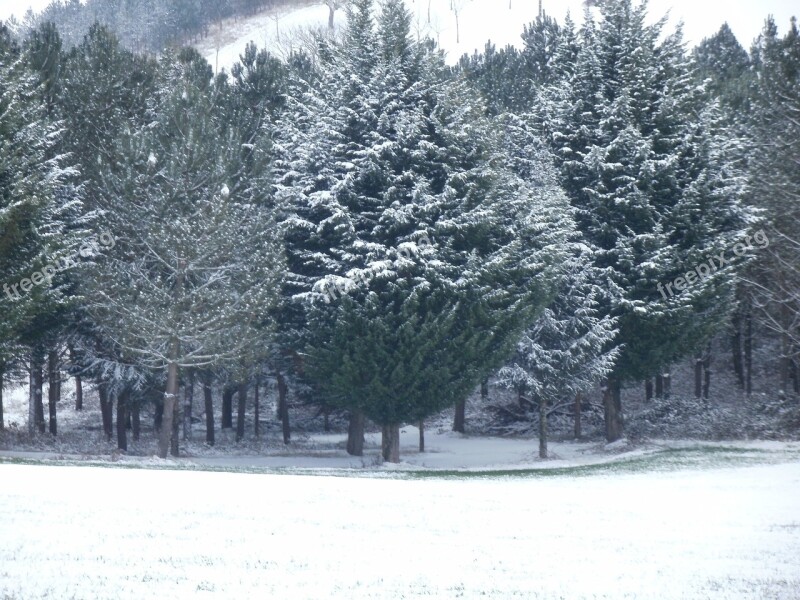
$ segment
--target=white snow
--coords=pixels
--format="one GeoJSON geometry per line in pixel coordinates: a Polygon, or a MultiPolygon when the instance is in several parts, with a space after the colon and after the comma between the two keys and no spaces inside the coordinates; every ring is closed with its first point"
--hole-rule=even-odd
{"type": "MultiPolygon", "coordinates": [[[[538,13],[538,2],[531,0],[457,0],[460,5],[458,34],[454,14],[450,8],[452,0],[430,0],[430,22],[428,18],[428,2],[424,0],[405,0],[415,19],[414,29],[419,37],[432,37],[448,53],[448,62],[455,63],[464,54],[482,50],[489,39],[499,48],[509,44],[520,46],[523,26],[533,21],[538,13]]],[[[302,29],[327,29],[328,8],[321,4],[295,9],[280,9],[276,12],[268,11],[250,18],[225,23],[206,39],[198,43],[198,48],[216,70],[229,69],[250,41],[280,54],[301,44],[296,37],[302,29]]],[[[723,23],[728,22],[744,47],[749,48],[752,41],[759,33],[768,14],[774,15],[780,31],[786,31],[791,16],[797,12],[792,0],[762,0],[756,3],[745,0],[733,0],[726,3],[724,12],[715,3],[699,3],[694,0],[649,0],[651,23],[669,13],[668,31],[672,31],[682,20],[685,25],[685,37],[690,44],[695,44],[717,32],[723,23]]],[[[583,0],[543,0],[544,10],[562,23],[568,11],[578,25],[583,19],[583,0]]],[[[345,22],[344,11],[339,9],[335,16],[335,26],[340,27],[345,22]]]]}
{"type": "Polygon", "coordinates": [[[447,480],[408,480],[11,465],[0,465],[0,597],[33,599],[40,598],[324,598],[658,598],[797,598],[800,593],[800,463],[745,468],[606,476],[447,480]]]}

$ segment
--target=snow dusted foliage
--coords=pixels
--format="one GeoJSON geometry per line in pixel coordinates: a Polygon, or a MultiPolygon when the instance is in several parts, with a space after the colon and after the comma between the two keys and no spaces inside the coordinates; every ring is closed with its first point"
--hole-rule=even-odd
{"type": "Polygon", "coordinates": [[[3,284],[0,306],[3,316],[0,326],[0,342],[6,351],[18,342],[30,343],[46,329],[51,318],[69,303],[65,276],[55,273],[59,260],[76,252],[81,239],[85,234],[87,219],[79,216],[82,206],[74,187],[70,185],[75,170],[66,167],[64,157],[58,155],[59,128],[54,115],[49,115],[41,96],[45,93],[43,78],[29,67],[32,57],[16,48],[4,27],[0,26],[0,231],[3,235],[0,250],[0,278],[3,284]]]}
{"type": "Polygon", "coordinates": [[[544,401],[549,407],[549,413],[565,403],[572,403],[577,394],[587,392],[612,371],[619,352],[613,345],[617,334],[615,319],[601,312],[601,302],[607,294],[597,283],[601,278],[593,268],[591,250],[583,244],[575,243],[565,265],[565,277],[554,302],[548,306],[518,344],[516,355],[511,365],[500,370],[499,379],[502,384],[517,391],[519,395],[537,404],[544,401]]]}
{"type": "MultiPolygon", "coordinates": [[[[506,358],[522,331],[550,300],[558,282],[569,235],[574,229],[566,199],[555,186],[536,186],[515,173],[513,159],[505,149],[502,128],[485,116],[485,106],[462,81],[450,80],[441,56],[428,43],[411,40],[410,16],[400,1],[385,2],[376,25],[371,0],[354,1],[342,41],[322,42],[320,68],[312,80],[295,81],[286,116],[280,127],[282,152],[280,196],[290,217],[287,230],[290,294],[305,307],[312,372],[330,401],[362,411],[384,426],[423,418],[459,400],[506,358]]],[[[531,169],[547,171],[551,166],[544,161],[531,169]]]]}
{"type": "Polygon", "coordinates": [[[733,149],[739,140],[729,134],[717,108],[708,102],[695,82],[679,31],[663,36],[663,22],[646,25],[646,5],[635,6],[630,0],[602,3],[598,21],[589,11],[578,35],[576,59],[559,70],[565,75],[548,87],[534,111],[552,143],[561,173],[561,181],[576,209],[579,226],[589,244],[595,248],[595,264],[620,292],[603,309],[619,319],[621,353],[615,371],[616,381],[651,377],[659,368],[697,349],[723,322],[733,304],[735,272],[742,262],[729,251],[744,235],[753,218],[741,203],[745,181],[733,149]],[[661,289],[721,252],[728,252],[726,264],[689,286],[662,293],[661,289]]]}
{"type": "Polygon", "coordinates": [[[267,149],[263,144],[242,144],[240,132],[229,124],[226,114],[214,102],[208,65],[192,51],[163,58],[159,90],[149,109],[149,122],[122,135],[116,149],[117,155],[104,176],[106,216],[117,239],[113,250],[97,267],[96,276],[88,282],[89,308],[104,337],[113,342],[118,360],[161,371],[169,367],[239,366],[253,361],[269,340],[269,311],[275,306],[284,264],[267,188],[253,186],[252,174],[268,172],[267,149]]]}

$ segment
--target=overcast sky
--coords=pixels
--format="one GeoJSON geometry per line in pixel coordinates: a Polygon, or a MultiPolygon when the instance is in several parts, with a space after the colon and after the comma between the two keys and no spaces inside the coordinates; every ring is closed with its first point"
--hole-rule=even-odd
{"type": "MultiPolygon", "coordinates": [[[[684,20],[686,40],[695,44],[717,32],[722,24],[727,21],[741,43],[748,49],[759,33],[767,16],[774,15],[781,34],[787,32],[792,15],[800,16],[800,2],[796,0],[649,0],[651,18],[655,19],[669,12],[674,24],[679,20],[684,20]]],[[[543,0],[545,10],[561,20],[569,9],[580,20],[583,13],[583,0],[543,0]]]]}
{"type": "MultiPolygon", "coordinates": [[[[791,15],[800,15],[800,2],[796,0],[650,0],[650,13],[654,16],[671,12],[673,23],[680,19],[685,22],[686,40],[694,44],[716,32],[723,22],[727,21],[743,45],[747,48],[759,32],[767,15],[774,14],[781,33],[786,33],[791,15]]],[[[583,0],[543,0],[546,11],[561,20],[569,9],[578,21],[583,15],[583,0]]],[[[4,19],[13,14],[21,16],[29,6],[40,11],[50,0],[0,0],[0,19],[4,19]]],[[[532,5],[537,4],[537,0],[512,0],[532,5]]],[[[506,0],[496,0],[498,4],[506,0]]]]}

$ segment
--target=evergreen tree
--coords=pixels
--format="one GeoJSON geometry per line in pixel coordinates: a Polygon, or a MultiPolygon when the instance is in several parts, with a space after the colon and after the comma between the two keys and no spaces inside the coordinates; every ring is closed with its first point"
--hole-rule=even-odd
{"type": "Polygon", "coordinates": [[[231,130],[222,113],[214,109],[210,67],[197,62],[196,53],[185,53],[178,57],[168,56],[162,60],[163,74],[147,125],[122,133],[115,156],[105,176],[103,201],[117,241],[113,252],[99,265],[89,287],[91,315],[123,361],[166,374],[167,381],[159,453],[164,458],[169,450],[180,368],[219,366],[240,367],[268,342],[269,311],[273,308],[283,267],[276,228],[271,214],[269,190],[254,187],[244,164],[259,170],[267,169],[268,148],[262,145],[242,147],[240,132],[231,130]]]}
{"type": "Polygon", "coordinates": [[[535,420],[539,425],[539,450],[541,458],[547,458],[548,417],[553,412],[572,404],[577,395],[587,392],[612,371],[619,351],[613,344],[617,334],[614,318],[600,314],[601,300],[608,295],[597,283],[601,278],[594,268],[586,245],[575,243],[573,253],[566,263],[566,275],[556,299],[543,313],[518,344],[514,361],[499,372],[500,379],[503,384],[515,390],[527,400],[522,408],[526,417],[530,418],[529,408],[536,407],[535,420]]]}
{"type": "Polygon", "coordinates": [[[740,205],[744,182],[731,147],[733,140],[718,110],[706,104],[693,79],[679,31],[663,39],[663,22],[646,25],[646,4],[636,7],[628,0],[601,3],[601,18],[596,24],[589,10],[580,37],[575,70],[548,92],[552,102],[543,106],[540,119],[551,140],[561,171],[561,181],[577,211],[579,227],[596,252],[596,265],[620,292],[603,310],[618,319],[622,350],[609,383],[606,401],[607,435],[611,442],[623,434],[619,393],[622,382],[644,379],[707,342],[710,334],[723,323],[731,306],[734,287],[733,266],[728,261],[714,272],[687,282],[681,279],[711,257],[728,251],[744,234],[749,215],[740,205]]]}
{"type": "Polygon", "coordinates": [[[800,32],[794,19],[785,37],[779,37],[775,22],[770,18],[752,51],[756,74],[751,88],[752,110],[750,114],[749,131],[752,142],[749,155],[751,171],[750,189],[754,205],[763,211],[765,232],[768,248],[762,248],[749,274],[747,291],[758,312],[760,323],[780,339],[779,374],[778,389],[785,394],[790,390],[790,379],[794,371],[795,391],[798,387],[798,363],[800,356],[800,234],[800,172],[797,168],[800,160],[800,32]]]}
{"type": "Polygon", "coordinates": [[[325,48],[326,59],[317,85],[300,85],[286,122],[287,139],[282,194],[295,216],[290,220],[287,240],[293,297],[306,301],[310,370],[330,402],[363,412],[384,428],[384,458],[397,461],[399,424],[419,420],[465,397],[487,375],[502,364],[522,331],[548,301],[558,280],[563,243],[572,225],[562,197],[550,188],[530,186],[514,173],[495,124],[485,117],[485,107],[464,84],[449,81],[440,55],[410,38],[410,16],[400,1],[386,2],[375,30],[371,0],[357,0],[351,9],[343,43],[325,48]]]}

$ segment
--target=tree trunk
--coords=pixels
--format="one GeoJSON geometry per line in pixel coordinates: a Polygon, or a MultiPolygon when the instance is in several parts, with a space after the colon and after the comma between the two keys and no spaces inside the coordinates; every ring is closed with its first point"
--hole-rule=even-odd
{"type": "Polygon", "coordinates": [[[702,352],[695,354],[694,377],[695,398],[699,399],[702,397],[703,385],[703,370],[704,362],[702,352]]]}
{"type": "Polygon", "coordinates": [[[206,418],[206,441],[209,446],[214,446],[215,442],[215,431],[213,405],[212,388],[211,389],[212,382],[210,374],[203,382],[204,405],[206,418]]]}
{"type": "MultiPolygon", "coordinates": [[[[83,397],[82,378],[80,374],[74,375],[76,393],[75,406],[75,410],[79,411],[83,410],[83,397]]],[[[70,348],[70,360],[73,367],[77,366],[76,363],[76,358],[74,352],[72,348],[70,348]]]]}
{"type": "Polygon", "coordinates": [[[395,424],[382,427],[382,457],[385,462],[400,463],[400,428],[399,424],[395,424]]]}
{"type": "Polygon", "coordinates": [[[189,375],[188,382],[185,387],[184,394],[183,434],[183,440],[192,440],[192,426],[193,406],[194,384],[194,373],[192,370],[189,375]]]}
{"type": "Polygon", "coordinates": [[[662,374],[658,374],[655,379],[655,397],[659,399],[663,398],[664,392],[664,379],[662,374]]]}
{"type": "Polygon", "coordinates": [[[232,412],[234,388],[227,386],[223,388],[222,405],[222,410],[221,429],[229,429],[233,427],[232,420],[232,412]]]}
{"type": "Polygon", "coordinates": [[[108,442],[112,440],[112,409],[108,391],[108,385],[102,382],[97,385],[97,390],[100,402],[101,414],[104,433],[108,442]]]}
{"type": "Polygon", "coordinates": [[[0,362],[0,431],[5,430],[4,421],[3,392],[4,383],[5,365],[0,362]]]}
{"type": "Polygon", "coordinates": [[[364,414],[359,411],[351,411],[349,418],[349,422],[347,446],[347,453],[354,456],[363,456],[365,419],[364,414]]]}
{"type": "Polygon", "coordinates": [[[254,385],[254,435],[257,439],[260,435],[260,425],[259,421],[260,417],[260,409],[259,384],[257,380],[254,385]]]}
{"type": "Polygon", "coordinates": [[[489,379],[487,378],[481,382],[481,386],[480,390],[482,402],[486,404],[489,400],[489,379]]]}
{"type": "Polygon", "coordinates": [[[237,443],[243,440],[245,433],[245,415],[246,409],[247,387],[246,383],[241,383],[238,387],[237,425],[236,430],[236,441],[237,443]]]}
{"type": "Polygon", "coordinates": [[[574,435],[576,440],[580,440],[582,436],[582,393],[577,393],[575,397],[574,410],[574,435]]]}
{"type": "Polygon", "coordinates": [[[539,457],[542,459],[548,459],[548,442],[547,438],[548,434],[547,419],[547,404],[546,399],[542,396],[540,396],[539,401],[539,457]]]}
{"type": "MultiPolygon", "coordinates": [[[[168,365],[167,384],[163,404],[163,415],[159,438],[158,456],[163,459],[166,459],[170,449],[175,409],[178,395],[178,377],[179,375],[177,363],[173,362],[168,365]]],[[[173,350],[173,356],[177,354],[177,350],[173,350]]]]}
{"type": "Polygon", "coordinates": [[[329,30],[333,30],[334,28],[335,20],[335,10],[334,6],[331,4],[329,5],[329,9],[328,26],[329,30]]]}
{"type": "Polygon", "coordinates": [[[176,457],[180,456],[179,451],[180,426],[181,420],[181,404],[178,397],[176,396],[173,409],[172,433],[170,447],[170,452],[171,456],[176,457]]]}
{"type": "Polygon", "coordinates": [[[606,435],[606,439],[610,443],[621,439],[623,430],[621,410],[620,391],[621,391],[619,382],[614,378],[609,378],[606,382],[603,392],[604,411],[606,435]]]}
{"type": "Polygon", "coordinates": [[[140,413],[141,404],[140,403],[140,398],[137,397],[136,401],[130,402],[131,421],[132,437],[134,442],[138,442],[140,439],[141,426],[140,413]]]}
{"type": "Polygon", "coordinates": [[[456,404],[453,428],[453,432],[465,433],[465,422],[466,400],[461,400],[456,404]]]}
{"type": "Polygon", "coordinates": [[[83,397],[82,378],[79,374],[74,377],[75,382],[76,396],[75,404],[75,408],[78,412],[83,410],[83,397]]]}
{"type": "Polygon", "coordinates": [[[36,430],[36,416],[35,405],[36,407],[35,392],[36,389],[35,384],[35,356],[32,352],[29,364],[29,392],[28,415],[28,433],[32,436],[36,430]]]}
{"type": "Polygon", "coordinates": [[[671,373],[668,372],[663,374],[663,394],[665,399],[669,399],[671,392],[671,373]]]}
{"type": "Polygon", "coordinates": [[[160,434],[162,428],[163,422],[164,408],[163,397],[160,397],[154,400],[154,430],[160,434]]]}
{"type": "Polygon", "coordinates": [[[744,366],[742,348],[742,318],[738,308],[733,317],[733,334],[731,339],[732,347],[732,358],[734,371],[737,380],[741,388],[745,389],[745,383],[744,366]]]}
{"type": "Polygon", "coordinates": [[[792,347],[790,335],[790,322],[791,318],[788,305],[784,302],[781,307],[781,347],[780,370],[780,389],[781,393],[788,395],[790,391],[790,384],[792,361],[792,347]]]}
{"type": "Polygon", "coordinates": [[[711,373],[712,357],[712,346],[710,342],[704,356],[703,366],[704,372],[704,377],[703,396],[707,401],[710,397],[711,373]]]}
{"type": "Polygon", "coordinates": [[[119,393],[117,399],[117,435],[118,449],[126,452],[128,448],[127,439],[127,429],[126,425],[129,406],[130,391],[124,390],[119,393]]]}
{"type": "Polygon", "coordinates": [[[745,317],[744,361],[745,359],[745,391],[748,396],[752,394],[752,373],[753,369],[752,352],[752,317],[749,309],[745,317]]]}
{"type": "Polygon", "coordinates": [[[37,432],[44,433],[45,429],[43,403],[43,366],[38,352],[35,352],[31,362],[31,367],[29,407],[29,433],[37,432]]]}
{"type": "Polygon", "coordinates": [[[425,450],[425,439],[424,420],[419,420],[419,452],[424,454],[425,450]]]}
{"type": "Polygon", "coordinates": [[[652,401],[654,392],[653,382],[652,378],[648,378],[645,382],[645,398],[647,402],[652,401]]]}
{"type": "Polygon", "coordinates": [[[282,431],[284,444],[288,444],[291,440],[291,435],[289,419],[288,400],[288,387],[285,378],[280,372],[276,374],[279,399],[278,403],[279,407],[278,409],[282,424],[282,431]]]}
{"type": "Polygon", "coordinates": [[[60,374],[58,366],[58,355],[55,350],[51,350],[48,354],[48,403],[49,431],[53,436],[57,435],[57,403],[60,398],[60,374]]]}

